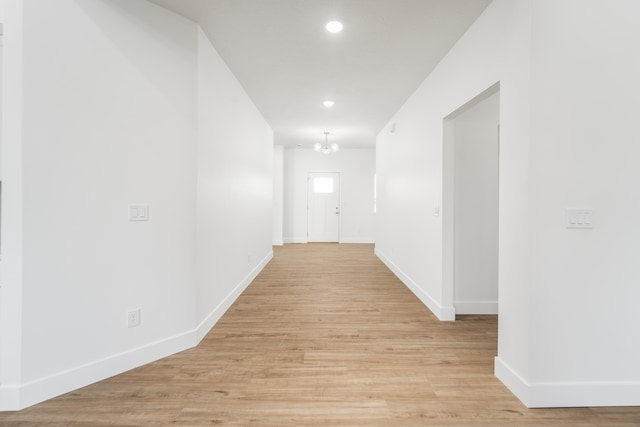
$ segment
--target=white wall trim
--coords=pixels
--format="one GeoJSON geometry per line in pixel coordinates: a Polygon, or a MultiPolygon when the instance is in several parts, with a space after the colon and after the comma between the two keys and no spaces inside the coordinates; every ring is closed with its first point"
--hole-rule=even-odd
{"type": "Polygon", "coordinates": [[[7,386],[0,388],[0,411],[11,411],[20,410],[60,395],[86,386],[124,372],[196,346],[195,329],[161,340],[79,366],[18,386],[7,386]]]}
{"type": "Polygon", "coordinates": [[[501,359],[496,356],[494,365],[496,377],[505,384],[510,391],[514,394],[529,408],[578,407],[619,406],[640,406],[640,382],[636,381],[598,382],[565,382],[543,383],[530,383],[526,381],[501,359]]]}
{"type": "Polygon", "coordinates": [[[20,409],[20,386],[11,386],[7,385],[5,386],[0,386],[0,411],[16,411],[20,409]]]}
{"type": "Polygon", "coordinates": [[[287,244],[303,244],[308,243],[308,240],[306,238],[294,237],[285,237],[284,239],[284,243],[287,244]]]}
{"type": "Polygon", "coordinates": [[[465,315],[498,315],[498,301],[455,301],[454,304],[456,314],[465,315]]]}
{"type": "Polygon", "coordinates": [[[495,357],[494,362],[494,375],[517,397],[527,406],[530,407],[527,403],[528,399],[528,395],[531,385],[499,357],[495,357]]]}
{"type": "Polygon", "coordinates": [[[282,240],[273,240],[272,243],[273,246],[282,246],[284,243],[284,241],[282,240]]]}
{"type": "Polygon", "coordinates": [[[374,238],[360,237],[356,237],[352,238],[340,238],[340,243],[349,244],[371,244],[375,243],[374,238]]]}
{"type": "Polygon", "coordinates": [[[444,321],[455,321],[455,307],[444,307],[441,305],[398,267],[376,247],[375,253],[388,268],[412,291],[439,320],[444,321]]]}
{"type": "Polygon", "coordinates": [[[270,251],[258,264],[215,308],[199,325],[196,330],[197,344],[201,341],[242,293],[264,268],[273,257],[273,251],[270,251]]]}
{"type": "MultiPolygon", "coordinates": [[[[374,238],[365,238],[367,237],[359,238],[340,238],[339,243],[349,244],[353,243],[358,244],[374,244],[375,242],[374,238]]],[[[304,244],[309,243],[306,238],[292,237],[285,237],[283,241],[285,245],[286,244],[304,244]]]]}

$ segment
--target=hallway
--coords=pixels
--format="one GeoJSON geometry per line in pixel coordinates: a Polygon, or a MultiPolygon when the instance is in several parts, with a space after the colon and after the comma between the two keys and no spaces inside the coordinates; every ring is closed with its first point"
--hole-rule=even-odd
{"type": "Polygon", "coordinates": [[[434,425],[461,426],[532,425],[631,426],[640,424],[640,408],[588,408],[528,410],[493,376],[493,359],[496,354],[497,324],[496,316],[465,316],[452,323],[439,322],[373,254],[373,245],[306,244],[274,247],[274,259],[234,304],[198,347],[16,413],[0,413],[1,426],[107,426],[217,425],[296,426],[411,426],[434,425]]]}

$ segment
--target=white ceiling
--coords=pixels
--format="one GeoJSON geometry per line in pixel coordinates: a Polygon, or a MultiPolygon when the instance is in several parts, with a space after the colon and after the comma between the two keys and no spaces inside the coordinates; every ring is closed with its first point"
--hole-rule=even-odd
{"type": "Polygon", "coordinates": [[[374,146],[376,135],[492,0],[149,0],[199,23],[218,51],[274,131],[276,144],[307,147],[324,140],[323,131],[331,132],[330,139],[344,147],[374,146]],[[330,34],[324,28],[325,23],[334,19],[342,21],[345,29],[339,34],[330,34]],[[326,109],[322,103],[326,98],[335,101],[334,108],[326,109]]]}

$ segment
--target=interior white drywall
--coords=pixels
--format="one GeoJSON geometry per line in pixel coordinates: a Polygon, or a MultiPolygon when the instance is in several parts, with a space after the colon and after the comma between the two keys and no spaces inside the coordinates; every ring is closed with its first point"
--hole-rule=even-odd
{"type": "Polygon", "coordinates": [[[27,401],[41,392],[30,390],[60,374],[166,339],[168,347],[184,348],[184,342],[167,342],[194,327],[195,196],[196,58],[196,24],[142,1],[61,1],[50,3],[27,0],[23,2],[22,140],[10,142],[21,144],[21,161],[22,191],[23,226],[22,335],[21,373],[27,401]],[[128,222],[127,217],[129,204],[149,204],[149,222],[128,222]],[[140,307],[142,322],[139,328],[127,329],[126,311],[140,307]]]}
{"type": "MultiPolygon", "coordinates": [[[[2,101],[3,97],[2,90],[3,85],[2,84],[2,75],[3,75],[2,71],[3,65],[2,67],[3,47],[3,37],[0,33],[0,182],[2,177],[2,164],[1,160],[2,156],[2,146],[1,142],[2,128],[2,101]]],[[[1,208],[1,203],[0,206],[1,208]]]]}
{"type": "Polygon", "coordinates": [[[283,245],[284,241],[283,233],[284,217],[283,219],[284,209],[283,201],[284,183],[284,147],[280,145],[275,145],[274,150],[273,169],[274,173],[273,182],[273,224],[272,239],[273,245],[283,245]]]}
{"type": "Polygon", "coordinates": [[[501,229],[506,231],[500,235],[500,259],[510,261],[500,266],[499,277],[515,285],[501,294],[501,300],[509,301],[501,312],[503,335],[510,344],[501,350],[521,371],[527,368],[527,337],[520,332],[527,327],[528,254],[527,229],[521,222],[527,223],[527,200],[522,191],[527,189],[529,101],[530,5],[529,1],[494,1],[392,119],[396,131],[392,133],[388,125],[377,137],[378,211],[376,217],[376,252],[423,302],[442,320],[453,320],[455,314],[452,295],[443,292],[443,219],[448,214],[443,203],[443,119],[496,83],[501,82],[501,123],[508,122],[501,130],[502,136],[500,175],[500,188],[509,203],[500,202],[501,229]],[[443,209],[440,216],[433,215],[437,208],[443,209]],[[506,157],[509,161],[502,163],[502,157],[506,157]]]}
{"type": "Polygon", "coordinates": [[[441,320],[453,320],[455,314],[452,295],[443,292],[443,219],[448,213],[443,205],[443,119],[500,81],[500,112],[501,134],[500,159],[500,183],[499,290],[500,296],[499,355],[521,377],[528,378],[529,360],[529,299],[528,158],[529,146],[531,3],[526,0],[512,1],[494,0],[480,17],[390,121],[395,124],[395,133],[388,126],[377,136],[377,147],[378,208],[376,218],[376,253],[441,320]],[[434,216],[434,210],[439,207],[443,209],[440,216],[434,216]]]}
{"type": "Polygon", "coordinates": [[[341,200],[340,243],[374,243],[373,228],[374,215],[373,211],[374,199],[375,149],[342,149],[338,152],[327,155],[308,149],[285,148],[284,153],[284,243],[307,243],[307,180],[309,172],[340,172],[340,196],[341,200]]]}
{"type": "Polygon", "coordinates": [[[195,345],[271,257],[273,170],[273,143],[271,130],[196,24],[143,0],[83,1],[64,0],[41,5],[35,0],[9,3],[5,75],[6,84],[3,137],[3,258],[0,333],[0,409],[18,409],[195,345]],[[129,204],[149,204],[149,222],[129,222],[127,218],[129,204]],[[126,328],[126,312],[140,307],[141,327],[126,328]]]}
{"type": "Polygon", "coordinates": [[[531,353],[531,378],[541,382],[582,383],[593,385],[611,382],[609,399],[586,404],[640,404],[640,336],[637,326],[640,322],[637,304],[640,299],[638,256],[640,252],[640,230],[635,221],[640,210],[639,184],[640,132],[636,124],[640,103],[640,57],[637,52],[640,45],[640,3],[632,0],[618,0],[610,2],[566,0],[562,2],[544,1],[534,3],[532,69],[531,216],[536,220],[531,222],[532,306],[531,353]],[[593,230],[565,229],[565,210],[572,207],[586,207],[594,209],[593,230]]]}
{"type": "Polygon", "coordinates": [[[209,329],[272,256],[273,174],[273,133],[232,73],[226,66],[204,33],[198,30],[198,162],[197,289],[197,315],[200,337],[209,329]]]}
{"type": "Polygon", "coordinates": [[[499,340],[496,373],[528,406],[640,405],[639,340],[629,338],[637,335],[638,270],[632,266],[639,249],[630,213],[639,208],[634,185],[640,178],[632,159],[637,158],[638,129],[632,125],[639,101],[637,79],[640,64],[634,52],[640,38],[639,3],[632,1],[494,1],[389,123],[396,123],[396,132],[381,131],[377,142],[378,212],[376,219],[376,252],[441,319],[452,313],[442,290],[442,218],[433,216],[433,208],[442,204],[442,119],[493,84],[500,81],[499,340]],[[564,225],[566,207],[593,207],[595,223],[593,230],[567,230],[564,225]]]}
{"type": "Polygon", "coordinates": [[[498,294],[498,166],[499,120],[499,91],[475,105],[452,118],[454,122],[454,199],[454,303],[456,314],[497,314],[498,294]]]}
{"type": "MultiPolygon", "coordinates": [[[[2,54],[2,136],[1,140],[2,184],[2,218],[1,225],[2,260],[0,272],[1,293],[0,298],[0,408],[19,408],[18,395],[11,388],[20,385],[22,377],[21,367],[22,339],[22,175],[21,171],[22,163],[21,135],[22,129],[22,85],[20,84],[22,71],[22,29],[20,25],[12,25],[4,31],[2,54]]],[[[5,16],[18,23],[22,21],[22,2],[10,2],[5,11],[5,16]]]]}

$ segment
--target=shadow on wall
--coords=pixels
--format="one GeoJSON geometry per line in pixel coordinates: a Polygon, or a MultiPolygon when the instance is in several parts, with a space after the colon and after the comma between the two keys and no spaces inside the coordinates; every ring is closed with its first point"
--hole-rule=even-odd
{"type": "Polygon", "coordinates": [[[193,120],[195,113],[193,102],[197,91],[196,69],[193,70],[192,93],[187,94],[182,90],[178,90],[171,80],[170,73],[158,73],[157,69],[192,67],[197,58],[197,26],[192,22],[184,18],[182,28],[176,27],[177,19],[174,13],[155,5],[151,5],[156,11],[154,18],[149,20],[150,3],[134,0],[84,0],[76,2],[109,40],[113,42],[128,60],[145,78],[151,84],[166,98],[167,104],[173,106],[176,114],[188,122],[193,120]],[[175,61],[171,63],[154,63],[148,59],[165,57],[165,53],[178,58],[182,57],[184,61],[175,61]],[[135,37],[130,36],[127,29],[136,29],[135,37]],[[150,54],[149,49],[151,45],[157,51],[150,54]],[[120,25],[113,24],[120,21],[120,25]]]}

